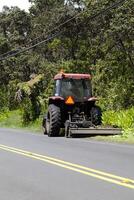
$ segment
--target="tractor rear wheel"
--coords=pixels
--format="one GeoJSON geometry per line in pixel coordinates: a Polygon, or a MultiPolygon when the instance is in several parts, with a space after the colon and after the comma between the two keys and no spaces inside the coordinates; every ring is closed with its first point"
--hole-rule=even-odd
{"type": "Polygon", "coordinates": [[[95,106],[93,107],[92,107],[90,112],[91,114],[91,120],[93,124],[97,126],[97,125],[101,125],[102,121],[102,112],[100,107],[99,106],[95,106]]]}
{"type": "Polygon", "coordinates": [[[50,104],[48,108],[48,111],[46,121],[46,131],[49,137],[58,136],[59,136],[61,123],[61,113],[60,108],[54,105],[55,104],[50,104]]]}

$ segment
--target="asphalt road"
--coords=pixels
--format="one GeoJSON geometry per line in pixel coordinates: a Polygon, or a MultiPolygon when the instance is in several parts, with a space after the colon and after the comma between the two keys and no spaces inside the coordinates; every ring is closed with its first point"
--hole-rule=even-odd
{"type": "Polygon", "coordinates": [[[0,200],[134,200],[134,145],[128,145],[107,143],[94,141],[81,138],[63,138],[65,137],[49,138],[46,136],[18,130],[8,129],[1,129],[0,130],[0,200]]]}

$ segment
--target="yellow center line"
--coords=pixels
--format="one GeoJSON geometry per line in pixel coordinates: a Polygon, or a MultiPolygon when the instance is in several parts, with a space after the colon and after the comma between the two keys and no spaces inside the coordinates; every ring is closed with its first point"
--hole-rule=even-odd
{"type": "Polygon", "coordinates": [[[118,176],[108,173],[107,173],[97,170],[80,165],[69,162],[68,162],[51,157],[43,155],[42,155],[28,151],[22,150],[23,149],[18,149],[16,148],[3,145],[0,145],[0,149],[14,153],[22,155],[28,157],[45,162],[64,168],[74,171],[84,174],[88,176],[94,177],[98,179],[99,179],[112,183],[129,188],[134,189],[134,180],[127,178],[123,178],[125,177],[118,176]]]}

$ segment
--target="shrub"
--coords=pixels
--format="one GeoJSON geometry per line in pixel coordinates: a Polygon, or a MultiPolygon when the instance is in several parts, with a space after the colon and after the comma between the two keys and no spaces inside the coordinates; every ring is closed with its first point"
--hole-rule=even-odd
{"type": "Polygon", "coordinates": [[[108,125],[117,126],[123,129],[124,134],[123,135],[133,134],[134,136],[134,107],[128,109],[127,110],[113,111],[114,110],[110,111],[106,111],[103,113],[102,120],[103,118],[103,123],[104,125],[108,125]]]}

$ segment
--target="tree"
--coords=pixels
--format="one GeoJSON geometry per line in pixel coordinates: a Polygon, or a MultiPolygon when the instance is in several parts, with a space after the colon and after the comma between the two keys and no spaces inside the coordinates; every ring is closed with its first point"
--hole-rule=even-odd
{"type": "MultiPolygon", "coordinates": [[[[32,4],[30,9],[30,13],[23,11],[16,7],[11,8],[5,7],[0,14],[0,54],[7,56],[6,52],[10,51],[10,54],[14,52],[18,52],[26,47],[32,46],[48,38],[48,41],[14,57],[1,61],[0,66],[0,80],[1,88],[4,87],[8,91],[15,91],[15,84],[28,81],[29,77],[32,73],[39,74],[47,74],[47,80],[43,86],[43,91],[51,90],[52,82],[52,77],[62,68],[67,72],[73,72],[90,73],[92,69],[92,74],[94,75],[93,82],[94,93],[99,96],[101,100],[101,104],[104,108],[115,109],[125,108],[134,105],[134,84],[133,86],[134,74],[133,29],[133,0],[125,1],[118,5],[116,0],[104,0],[100,1],[84,0],[29,0],[32,4]],[[57,34],[54,39],[50,39],[54,34],[57,34]],[[14,87],[9,87],[12,81],[14,87]]],[[[46,98],[50,93],[46,92],[46,98]]]]}

